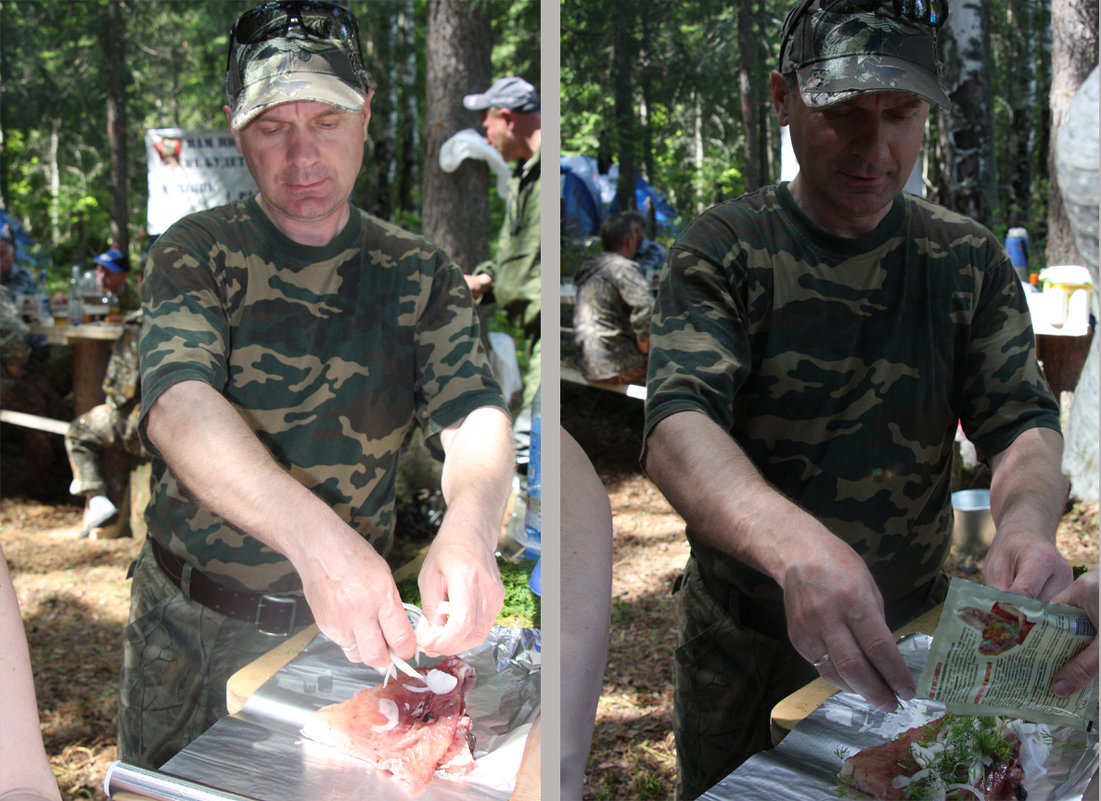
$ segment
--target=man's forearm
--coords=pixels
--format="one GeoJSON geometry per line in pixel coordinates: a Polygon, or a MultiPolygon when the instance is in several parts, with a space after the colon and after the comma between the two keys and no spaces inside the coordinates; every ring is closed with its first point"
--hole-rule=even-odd
{"type": "Polygon", "coordinates": [[[699,412],[690,411],[675,414],[661,421],[650,434],[647,446],[647,472],[696,534],[707,544],[732,555],[772,577],[781,585],[793,555],[809,553],[815,542],[823,538],[836,539],[820,523],[769,484],[738,445],[712,420],[699,412]]]}
{"type": "Polygon", "coordinates": [[[515,463],[511,429],[507,413],[496,407],[481,407],[468,414],[458,425],[450,427],[440,434],[445,454],[441,485],[449,516],[465,518],[473,525],[463,526],[463,530],[481,530],[490,547],[495,547],[509,492],[515,463]],[[475,521],[490,521],[492,525],[477,526],[475,521]]]}
{"type": "Polygon", "coordinates": [[[297,563],[302,542],[300,520],[310,520],[315,534],[325,530],[327,522],[338,531],[344,524],[329,507],[298,482],[277,463],[233,406],[213,388],[199,381],[187,381],[172,386],[159,397],[148,413],[147,434],[177,478],[207,508],[224,518],[234,526],[263,542],[297,563]]]}
{"type": "Polygon", "coordinates": [[[991,487],[991,512],[997,528],[1010,525],[1025,527],[1053,539],[1066,502],[1067,482],[1061,471],[1061,464],[1063,440],[1058,432],[1045,428],[1031,428],[1019,435],[1011,445],[991,459],[992,472],[991,487]]]}

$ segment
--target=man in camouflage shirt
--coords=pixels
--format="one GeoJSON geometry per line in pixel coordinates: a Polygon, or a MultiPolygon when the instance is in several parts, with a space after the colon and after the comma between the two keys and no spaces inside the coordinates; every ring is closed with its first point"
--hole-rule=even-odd
{"type": "Polygon", "coordinates": [[[511,76],[497,80],[485,93],[466,95],[463,101],[466,108],[480,111],[487,141],[496,148],[506,162],[516,161],[516,168],[510,181],[506,215],[499,235],[495,260],[479,264],[467,281],[474,296],[479,297],[491,291],[497,308],[503,310],[509,322],[523,332],[529,362],[523,378],[523,408],[529,408],[540,381],[540,314],[541,306],[540,277],[540,157],[541,129],[539,100],[534,87],[522,78],[511,76]]]}
{"type": "Polygon", "coordinates": [[[885,710],[914,695],[915,686],[890,631],[944,598],[942,567],[952,539],[950,476],[957,419],[992,469],[991,507],[998,530],[984,565],[987,584],[1047,600],[1069,584],[1072,571],[1055,547],[1055,532],[1067,493],[1059,467],[1058,409],[1037,364],[1025,298],[1006,254],[991,233],[969,219],[900,191],[918,155],[930,105],[950,106],[938,82],[935,33],[947,8],[942,1],[909,7],[926,15],[899,17],[892,5],[804,0],[789,15],[783,30],[781,68],[770,76],[779,123],[788,126],[801,171],[793,181],[718,205],[693,222],[670,251],[653,318],[643,464],[686,521],[692,554],[679,583],[675,707],[679,798],[696,798],[752,754],[769,746],[770,707],[817,675],[885,710]]]}
{"type": "Polygon", "coordinates": [[[634,215],[628,212],[606,218],[601,227],[603,253],[585,261],[574,276],[577,292],[574,314],[574,340],[579,352],[582,371],[587,380],[620,384],[645,383],[651,313],[654,297],[639,265],[632,260],[643,237],[643,232],[634,215]]]}
{"type": "Polygon", "coordinates": [[[226,713],[225,682],[232,673],[312,621],[354,660],[388,667],[391,653],[411,659],[416,640],[384,557],[393,537],[396,459],[406,430],[415,419],[444,460],[442,490],[449,509],[419,572],[422,605],[433,631],[424,649],[431,654],[454,654],[484,642],[504,597],[494,555],[513,467],[508,414],[479,339],[476,319],[463,273],[429,242],[350,206],[348,200],[362,162],[371,101],[355,19],[339,6],[273,2],[241,15],[230,38],[226,113],[239,148],[261,191],[258,196],[183,218],[152,249],[142,290],[145,319],[141,343],[144,441],[152,457],[151,497],[146,516],[151,538],[136,562],[120,694],[120,758],[142,765],[159,765],[226,713]],[[449,618],[437,611],[444,599],[452,603],[449,618]]]}

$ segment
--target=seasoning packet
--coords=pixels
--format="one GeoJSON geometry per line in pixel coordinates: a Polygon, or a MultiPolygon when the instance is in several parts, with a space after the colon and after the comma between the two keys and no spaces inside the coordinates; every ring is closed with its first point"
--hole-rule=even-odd
{"type": "Polygon", "coordinates": [[[1052,677],[1068,660],[1087,647],[1095,647],[1096,629],[1082,608],[1045,602],[953,577],[917,688],[917,695],[944,703],[948,711],[974,715],[1002,715],[1048,724],[1096,731],[1098,716],[1098,688],[1096,679],[1076,694],[1063,699],[1051,691],[1052,677]]]}

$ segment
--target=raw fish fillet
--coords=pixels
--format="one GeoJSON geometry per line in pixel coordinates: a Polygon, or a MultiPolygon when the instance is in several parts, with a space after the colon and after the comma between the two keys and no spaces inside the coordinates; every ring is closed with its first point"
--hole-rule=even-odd
{"type": "MultiPolygon", "coordinates": [[[[928,744],[944,736],[944,731],[956,716],[949,713],[926,724],[909,729],[895,738],[880,745],[867,748],[845,759],[839,776],[845,785],[872,798],[895,801],[906,797],[906,787],[895,785],[896,776],[911,777],[919,770],[911,752],[911,746],[915,743],[928,744]]],[[[946,798],[964,801],[1024,801],[1025,795],[1023,785],[1024,773],[1018,758],[1020,744],[1012,734],[1005,738],[1013,745],[1010,758],[993,761],[984,768],[982,780],[973,786],[980,795],[962,788],[967,776],[966,768],[961,768],[959,775],[948,778],[949,788],[946,798]]]]}
{"type": "Polygon", "coordinates": [[[446,693],[434,693],[412,677],[401,674],[386,684],[360,690],[351,699],[318,709],[301,732],[305,737],[371,763],[379,770],[390,772],[410,795],[422,791],[437,772],[450,778],[464,775],[475,768],[470,718],[466,713],[464,697],[474,682],[474,671],[467,663],[451,655],[432,667],[417,669],[424,675],[435,669],[456,678],[455,687],[446,693]]]}

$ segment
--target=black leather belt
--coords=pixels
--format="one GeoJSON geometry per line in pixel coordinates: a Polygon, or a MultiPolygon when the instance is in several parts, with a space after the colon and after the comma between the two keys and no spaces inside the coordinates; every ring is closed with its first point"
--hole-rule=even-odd
{"type": "Polygon", "coordinates": [[[232,589],[213,580],[195,568],[191,566],[186,588],[183,581],[186,563],[156,541],[151,540],[155,560],[167,577],[190,598],[217,613],[253,624],[259,633],[274,636],[287,636],[296,629],[314,623],[314,617],[303,595],[279,595],[232,589]]]}

